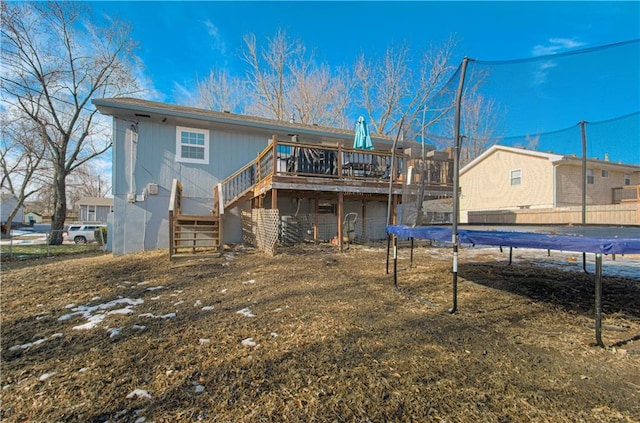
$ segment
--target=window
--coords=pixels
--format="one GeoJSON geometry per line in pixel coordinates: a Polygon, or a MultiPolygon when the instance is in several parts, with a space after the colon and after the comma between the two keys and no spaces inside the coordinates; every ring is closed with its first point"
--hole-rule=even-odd
{"type": "Polygon", "coordinates": [[[593,169],[587,169],[587,184],[594,184],[594,174],[593,169]]]}
{"type": "Polygon", "coordinates": [[[519,169],[517,170],[512,170],[510,173],[510,185],[512,186],[516,186],[521,185],[522,179],[521,170],[519,169]]]}
{"type": "Polygon", "coordinates": [[[605,169],[601,170],[601,177],[603,178],[607,178],[609,177],[609,173],[608,170],[603,170],[605,169]]]}
{"type": "Polygon", "coordinates": [[[206,130],[182,127],[177,127],[176,136],[176,161],[180,162],[206,164],[209,164],[209,131],[206,130]]]}
{"type": "Polygon", "coordinates": [[[629,174],[624,174],[624,185],[631,185],[631,175],[629,174]]]}

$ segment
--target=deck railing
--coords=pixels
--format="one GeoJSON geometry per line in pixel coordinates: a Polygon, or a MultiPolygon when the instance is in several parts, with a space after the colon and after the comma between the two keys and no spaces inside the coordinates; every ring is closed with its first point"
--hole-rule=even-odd
{"type": "MultiPolygon", "coordinates": [[[[337,145],[308,144],[291,141],[281,141],[272,139],[267,147],[252,161],[222,181],[221,186],[224,208],[247,195],[255,185],[274,175],[328,178],[340,180],[350,179],[382,181],[388,182],[391,177],[394,182],[400,180],[400,176],[405,172],[406,155],[396,154],[393,175],[391,173],[392,155],[391,151],[382,151],[347,148],[337,145]]],[[[450,160],[433,160],[430,169],[430,184],[452,184],[450,160]]]]}
{"type": "Polygon", "coordinates": [[[640,185],[628,185],[623,187],[613,188],[613,204],[617,204],[629,202],[640,202],[640,185]]]}

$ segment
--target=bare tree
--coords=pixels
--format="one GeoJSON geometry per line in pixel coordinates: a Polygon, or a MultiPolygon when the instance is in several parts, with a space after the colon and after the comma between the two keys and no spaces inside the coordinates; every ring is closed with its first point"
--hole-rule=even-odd
{"type": "Polygon", "coordinates": [[[110,127],[96,124],[96,109],[89,107],[91,98],[131,94],[138,90],[133,70],[137,64],[133,54],[134,44],[129,36],[129,27],[117,21],[111,21],[108,26],[100,27],[93,24],[94,20],[82,4],[73,2],[17,3],[2,2],[2,60],[4,67],[2,92],[5,103],[25,114],[40,131],[40,140],[46,147],[53,175],[54,197],[54,210],[49,241],[53,245],[62,244],[62,234],[67,210],[66,191],[67,177],[80,165],[110,149],[111,141],[107,134],[110,127]]]}
{"type": "Polygon", "coordinates": [[[16,215],[27,199],[37,192],[43,186],[36,181],[39,171],[43,170],[40,165],[46,155],[46,148],[43,143],[36,141],[40,136],[38,129],[33,127],[30,121],[18,118],[11,120],[5,113],[2,120],[2,128],[0,156],[0,168],[2,172],[0,179],[0,189],[14,195],[17,200],[13,209],[9,213],[6,219],[4,229],[8,232],[16,215]]]}
{"type": "Polygon", "coordinates": [[[203,79],[196,79],[196,86],[197,96],[195,100],[194,106],[215,111],[228,111],[240,114],[243,110],[246,90],[244,82],[240,79],[229,75],[226,70],[212,69],[207,77],[203,79]]]}
{"type": "Polygon", "coordinates": [[[78,167],[69,180],[67,193],[69,204],[75,204],[81,197],[104,198],[111,192],[111,184],[107,177],[95,171],[93,167],[86,164],[82,166],[78,167]]]}
{"type": "Polygon", "coordinates": [[[246,112],[259,116],[282,120],[331,126],[345,125],[345,108],[349,102],[353,83],[347,71],[340,70],[333,73],[327,64],[316,65],[312,55],[307,55],[305,44],[300,41],[291,41],[283,30],[278,30],[274,36],[267,39],[267,48],[261,49],[258,45],[254,34],[248,34],[244,36],[245,46],[242,57],[249,66],[247,73],[246,96],[250,100],[246,108],[246,112]]]}
{"type": "Polygon", "coordinates": [[[355,75],[358,85],[359,105],[365,109],[374,132],[383,135],[392,135],[397,133],[400,120],[404,116],[405,124],[402,131],[403,139],[415,139],[422,130],[438,121],[454,106],[453,100],[430,104],[429,102],[452,75],[456,68],[452,61],[452,55],[457,42],[451,37],[440,46],[432,45],[419,55],[417,69],[412,71],[413,58],[408,45],[388,47],[382,58],[377,60],[367,59],[363,53],[357,61],[355,67],[355,75]],[[429,119],[423,119],[425,108],[430,109],[429,119]]]}
{"type": "Polygon", "coordinates": [[[499,129],[502,123],[502,119],[504,115],[494,100],[486,97],[476,91],[467,93],[463,99],[461,110],[461,118],[465,138],[461,146],[460,159],[461,166],[465,165],[477,157],[492,145],[498,142],[501,136],[499,129]]]}

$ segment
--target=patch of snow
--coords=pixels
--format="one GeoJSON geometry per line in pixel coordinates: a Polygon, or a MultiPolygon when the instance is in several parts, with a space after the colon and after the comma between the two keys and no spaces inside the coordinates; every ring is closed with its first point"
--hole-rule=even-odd
{"type": "Polygon", "coordinates": [[[109,315],[116,314],[129,314],[133,312],[133,311],[131,308],[127,307],[119,309],[109,311],[107,314],[109,315]]]}
{"type": "Polygon", "coordinates": [[[182,301],[178,301],[173,304],[175,306],[177,306],[182,304],[186,301],[180,300],[182,301]]]}
{"type": "Polygon", "coordinates": [[[200,300],[196,300],[195,304],[194,302],[194,307],[199,307],[203,304],[202,303],[200,300]]]}
{"type": "Polygon", "coordinates": [[[106,314],[97,314],[90,316],[87,320],[89,321],[88,322],[82,325],[80,325],[72,327],[73,330],[87,330],[92,329],[98,325],[106,316],[106,314]]]}
{"type": "Polygon", "coordinates": [[[223,289],[220,291],[223,295],[224,294],[227,292],[227,288],[223,289]]]}
{"type": "Polygon", "coordinates": [[[65,309],[70,309],[76,307],[76,305],[72,303],[68,304],[65,307],[65,309]]]}
{"type": "Polygon", "coordinates": [[[125,397],[128,399],[143,398],[151,399],[152,397],[148,392],[148,391],[141,389],[135,389],[125,397]]]}
{"type": "Polygon", "coordinates": [[[51,373],[46,373],[42,375],[39,377],[39,381],[44,381],[56,374],[56,372],[49,372],[51,373]]]}
{"type": "Polygon", "coordinates": [[[123,328],[121,327],[119,328],[108,328],[107,331],[109,332],[110,336],[110,338],[112,338],[119,335],[121,332],[123,328]]]}
{"type": "Polygon", "coordinates": [[[253,338],[249,337],[241,341],[241,343],[243,346],[252,347],[256,347],[257,345],[253,338]]]}
{"type": "Polygon", "coordinates": [[[250,280],[242,283],[245,284],[255,284],[256,281],[254,280],[256,279],[252,279],[250,280]]]}
{"type": "Polygon", "coordinates": [[[277,338],[279,335],[275,332],[271,332],[270,336],[273,338],[277,338]]]}
{"type": "Polygon", "coordinates": [[[131,328],[138,330],[145,330],[146,328],[146,326],[142,325],[135,324],[131,326],[133,327],[131,328]]]}
{"type": "Polygon", "coordinates": [[[84,367],[80,369],[79,368],[78,372],[83,373],[87,371],[88,369],[85,367],[84,367]]]}
{"type": "Polygon", "coordinates": [[[235,313],[240,314],[246,317],[255,317],[255,316],[251,311],[249,308],[244,308],[238,311],[235,313]]]}
{"type": "Polygon", "coordinates": [[[203,345],[208,344],[210,343],[210,339],[206,338],[200,338],[199,340],[199,344],[203,345]]]}
{"type": "Polygon", "coordinates": [[[146,291],[153,291],[157,290],[164,289],[164,286],[160,285],[161,286],[157,286],[146,288],[146,291]]]}
{"type": "Polygon", "coordinates": [[[205,389],[205,387],[196,382],[193,382],[195,393],[202,393],[205,389]]]}
{"type": "Polygon", "coordinates": [[[146,285],[150,283],[149,281],[143,281],[136,284],[139,286],[146,285]]]}
{"type": "Polygon", "coordinates": [[[150,299],[155,301],[160,299],[162,297],[160,296],[156,296],[151,298],[150,299]]]}
{"type": "Polygon", "coordinates": [[[203,309],[201,310],[205,311],[209,311],[214,309],[214,306],[205,306],[201,308],[203,309]]]}
{"type": "Polygon", "coordinates": [[[136,419],[134,423],[142,423],[146,422],[146,417],[142,416],[144,417],[140,417],[136,419]]]}
{"type": "Polygon", "coordinates": [[[91,301],[96,301],[102,298],[99,296],[93,296],[95,297],[91,298],[91,301]]]}
{"type": "Polygon", "coordinates": [[[161,315],[157,316],[152,313],[142,313],[144,314],[139,314],[138,317],[143,317],[156,318],[165,319],[174,318],[177,316],[176,313],[168,313],[164,315],[161,315]]]}

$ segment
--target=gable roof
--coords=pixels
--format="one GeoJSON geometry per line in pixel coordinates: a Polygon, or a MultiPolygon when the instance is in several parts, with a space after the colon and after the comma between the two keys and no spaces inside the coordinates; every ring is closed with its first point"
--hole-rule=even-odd
{"type": "Polygon", "coordinates": [[[114,200],[112,197],[106,198],[108,197],[80,197],[75,203],[76,207],[84,205],[107,206],[114,206],[114,200]]]}
{"type": "MultiPolygon", "coordinates": [[[[94,99],[92,102],[101,113],[106,115],[130,118],[137,121],[144,119],[156,119],[164,122],[170,117],[205,121],[228,125],[257,128],[287,134],[309,135],[324,138],[330,138],[342,140],[352,140],[355,134],[355,129],[351,130],[322,126],[276,120],[225,112],[218,112],[192,107],[157,102],[133,98],[125,97],[121,98],[110,98],[94,99]]],[[[393,137],[371,134],[371,138],[375,142],[392,145],[393,137]]]]}
{"type": "MultiPolygon", "coordinates": [[[[521,148],[505,146],[496,144],[492,146],[462,168],[459,173],[462,175],[494,153],[501,151],[545,159],[554,164],[565,164],[575,166],[582,166],[582,158],[574,155],[562,155],[549,152],[543,152],[521,148]]],[[[596,159],[587,159],[587,163],[593,167],[596,163],[599,168],[616,169],[620,171],[635,172],[640,172],[640,166],[633,165],[600,160],[596,159]]]]}

